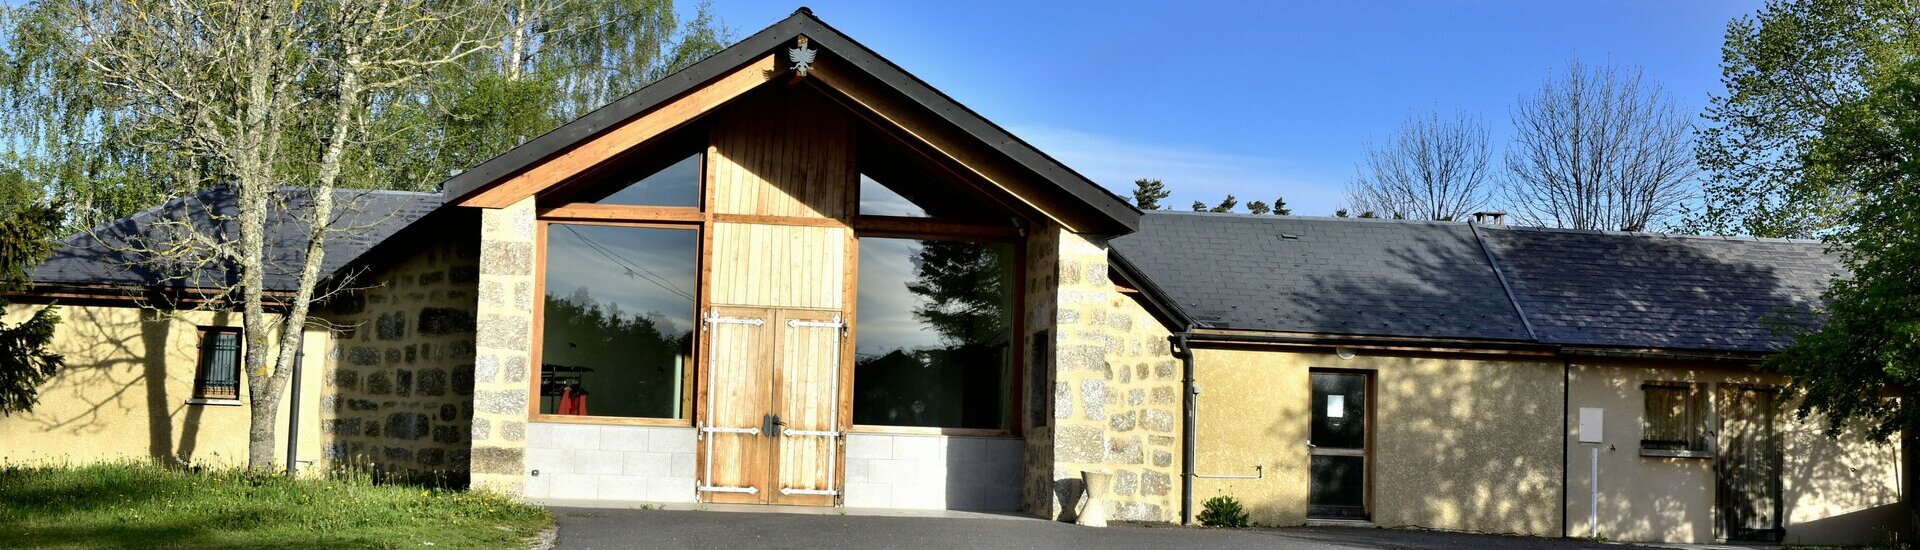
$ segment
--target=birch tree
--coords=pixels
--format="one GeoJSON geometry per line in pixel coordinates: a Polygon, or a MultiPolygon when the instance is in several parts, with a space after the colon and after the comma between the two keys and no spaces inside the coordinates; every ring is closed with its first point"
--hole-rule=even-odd
{"type": "Polygon", "coordinates": [[[242,312],[245,375],[250,409],[248,464],[256,472],[275,469],[274,419],[320,279],[327,241],[335,231],[335,189],[372,171],[347,168],[347,158],[368,159],[393,136],[368,133],[365,121],[373,106],[391,97],[414,93],[423,76],[495,46],[497,37],[472,19],[480,14],[473,6],[391,2],[270,0],[230,3],[210,3],[67,0],[33,5],[22,17],[57,26],[46,30],[43,54],[70,60],[80,66],[51,82],[93,111],[86,118],[113,121],[116,144],[150,156],[181,160],[175,181],[230,184],[236,203],[237,241],[190,223],[169,227],[169,242],[137,245],[145,256],[178,256],[164,265],[226,264],[237,270],[236,284],[199,290],[207,302],[242,312]],[[305,228],[298,265],[286,266],[297,279],[289,293],[269,294],[264,278],[275,263],[267,248],[268,222],[272,216],[295,216],[305,228]],[[289,199],[305,201],[304,208],[284,208],[289,199]]]}

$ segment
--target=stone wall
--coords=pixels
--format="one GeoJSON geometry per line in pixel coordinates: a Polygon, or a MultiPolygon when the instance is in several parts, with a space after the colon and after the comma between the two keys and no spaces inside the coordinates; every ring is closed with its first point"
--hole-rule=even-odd
{"type": "Polygon", "coordinates": [[[320,401],[321,431],[325,441],[323,455],[328,462],[374,467],[376,472],[414,479],[432,478],[445,483],[464,484],[468,467],[468,428],[472,413],[475,295],[479,256],[474,228],[452,223],[430,244],[390,251],[387,261],[357,279],[371,287],[334,298],[317,315],[341,328],[326,355],[325,387],[320,401]]]}
{"type": "Polygon", "coordinates": [[[1024,333],[1026,359],[1024,384],[1026,410],[1020,419],[1025,437],[1023,476],[1022,510],[1031,515],[1049,518],[1060,517],[1060,506],[1055,494],[1052,444],[1054,384],[1053,340],[1056,312],[1054,298],[1059,278],[1058,257],[1059,229],[1035,231],[1026,242],[1024,333]]]}
{"type": "Polygon", "coordinates": [[[531,357],[536,246],[536,225],[533,196],[506,208],[482,210],[481,224],[473,411],[471,426],[471,470],[473,487],[517,495],[522,493],[525,481],[524,461],[531,357]]]}
{"type": "Polygon", "coordinates": [[[1105,471],[1114,475],[1108,518],[1135,521],[1179,521],[1181,370],[1169,347],[1168,332],[1132,298],[1118,292],[1110,276],[1106,242],[1055,229],[1035,242],[1057,243],[1051,329],[1051,386],[1053,390],[1050,430],[1036,430],[1029,441],[1044,436],[1051,463],[1050,501],[1040,515],[1065,520],[1072,519],[1084,488],[1079,481],[1081,471],[1105,471]]]}

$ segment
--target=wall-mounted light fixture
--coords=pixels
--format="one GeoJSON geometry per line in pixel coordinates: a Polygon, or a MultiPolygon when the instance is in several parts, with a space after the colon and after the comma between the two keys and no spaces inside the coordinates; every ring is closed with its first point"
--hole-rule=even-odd
{"type": "Polygon", "coordinates": [[[1352,349],[1343,347],[1335,348],[1335,352],[1337,356],[1344,360],[1352,360],[1356,355],[1352,349]]]}

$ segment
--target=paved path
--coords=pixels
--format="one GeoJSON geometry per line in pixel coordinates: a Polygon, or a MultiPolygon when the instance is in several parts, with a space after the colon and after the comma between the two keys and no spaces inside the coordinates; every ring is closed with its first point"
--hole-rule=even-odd
{"type": "Polygon", "coordinates": [[[961,517],[907,517],[668,510],[633,510],[554,507],[559,524],[556,550],[596,550],[633,548],[863,550],[872,549],[1038,549],[1081,548],[1103,550],[1205,548],[1209,549],[1316,550],[1380,548],[1419,550],[1465,548],[1500,550],[1527,550],[1622,549],[1628,547],[1571,540],[1341,527],[1230,530],[1124,526],[1096,529],[1034,519],[961,517]]]}

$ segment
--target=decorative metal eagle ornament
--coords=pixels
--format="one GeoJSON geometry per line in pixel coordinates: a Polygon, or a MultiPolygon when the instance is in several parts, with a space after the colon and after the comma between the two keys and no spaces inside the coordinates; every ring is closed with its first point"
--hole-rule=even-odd
{"type": "Polygon", "coordinates": [[[810,48],[808,39],[804,36],[799,36],[797,42],[797,46],[788,50],[789,59],[794,63],[792,67],[798,75],[803,77],[807,75],[816,56],[817,51],[810,48]]]}

